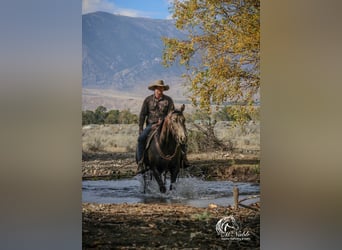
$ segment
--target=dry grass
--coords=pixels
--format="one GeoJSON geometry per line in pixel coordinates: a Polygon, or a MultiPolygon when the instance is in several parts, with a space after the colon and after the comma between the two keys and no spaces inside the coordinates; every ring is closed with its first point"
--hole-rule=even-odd
{"type": "MultiPolygon", "coordinates": [[[[95,152],[99,151],[104,152],[134,152],[137,144],[138,130],[138,124],[113,124],[111,125],[87,125],[82,127],[82,149],[86,152],[95,152]]],[[[243,128],[234,126],[228,122],[218,122],[215,126],[214,130],[216,137],[224,143],[227,144],[231,143],[234,149],[255,150],[260,150],[260,125],[251,123],[243,128]]],[[[197,153],[206,152],[206,148],[203,148],[204,143],[202,141],[207,139],[195,128],[191,124],[187,124],[189,137],[188,146],[188,151],[192,153],[197,153]]]]}
{"type": "Polygon", "coordinates": [[[136,146],[137,142],[138,130],[138,126],[135,124],[116,124],[112,125],[91,125],[83,126],[82,131],[82,147],[83,151],[87,152],[91,151],[94,152],[98,151],[111,152],[130,152],[135,151],[136,146]]]}

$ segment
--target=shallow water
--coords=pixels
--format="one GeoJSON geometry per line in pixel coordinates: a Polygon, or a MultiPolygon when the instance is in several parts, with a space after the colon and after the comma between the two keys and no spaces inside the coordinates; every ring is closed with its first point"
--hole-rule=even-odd
{"type": "MultiPolygon", "coordinates": [[[[82,202],[107,203],[115,203],[113,204],[127,203],[131,204],[136,203],[168,203],[166,204],[176,203],[188,205],[196,207],[206,207],[211,203],[223,206],[233,205],[233,186],[239,187],[240,199],[253,195],[259,194],[260,190],[259,184],[245,183],[235,183],[228,181],[204,181],[200,179],[192,177],[178,179],[174,190],[168,191],[164,194],[160,193],[156,181],[149,181],[146,193],[143,193],[143,179],[140,175],[131,179],[113,180],[82,181],[82,202]]],[[[257,201],[260,199],[251,199],[244,202],[244,204],[249,204],[257,201]]],[[[170,187],[168,181],[166,187],[170,187]]]]}

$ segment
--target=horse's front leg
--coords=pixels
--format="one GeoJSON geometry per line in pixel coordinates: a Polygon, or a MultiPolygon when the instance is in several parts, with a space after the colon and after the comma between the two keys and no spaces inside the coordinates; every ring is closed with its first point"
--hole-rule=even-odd
{"type": "Polygon", "coordinates": [[[170,173],[171,177],[170,190],[174,189],[173,188],[173,183],[174,185],[176,181],[178,176],[179,170],[179,164],[181,163],[177,164],[176,164],[171,167],[170,173]]]}
{"type": "Polygon", "coordinates": [[[161,193],[165,193],[166,192],[166,188],[164,183],[162,179],[161,173],[159,173],[159,172],[156,168],[152,168],[153,170],[153,174],[159,186],[159,187],[161,193]]]}

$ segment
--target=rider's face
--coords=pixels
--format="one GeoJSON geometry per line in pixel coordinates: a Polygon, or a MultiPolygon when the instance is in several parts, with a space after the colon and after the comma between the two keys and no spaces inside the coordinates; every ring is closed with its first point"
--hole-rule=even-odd
{"type": "Polygon", "coordinates": [[[156,87],[154,91],[155,95],[155,96],[157,99],[161,97],[163,94],[163,88],[161,87],[156,87]]]}

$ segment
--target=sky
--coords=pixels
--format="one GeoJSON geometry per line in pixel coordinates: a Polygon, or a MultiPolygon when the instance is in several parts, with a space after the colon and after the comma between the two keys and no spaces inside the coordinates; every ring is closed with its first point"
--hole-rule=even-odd
{"type": "Polygon", "coordinates": [[[97,11],[103,11],[108,12],[114,14],[118,14],[126,16],[135,17],[144,17],[156,19],[171,19],[171,15],[168,9],[172,0],[82,0],[82,14],[90,13],[97,11]]]}

